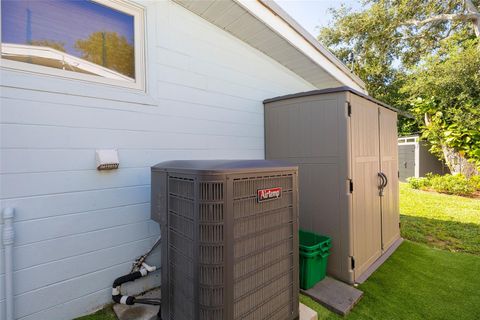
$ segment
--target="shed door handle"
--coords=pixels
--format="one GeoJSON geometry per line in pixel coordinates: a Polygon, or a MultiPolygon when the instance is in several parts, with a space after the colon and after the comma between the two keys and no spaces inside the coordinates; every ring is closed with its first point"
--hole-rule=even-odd
{"type": "Polygon", "coordinates": [[[379,196],[383,196],[384,194],[384,189],[387,185],[388,183],[388,179],[384,173],[382,172],[378,172],[378,178],[379,176],[381,180],[381,184],[379,186],[379,196]]]}
{"type": "Polygon", "coordinates": [[[378,173],[378,177],[379,177],[381,181],[380,180],[380,185],[378,186],[379,190],[382,190],[384,186],[385,182],[384,176],[383,173],[379,172],[378,173]]]}
{"type": "Polygon", "coordinates": [[[382,172],[381,174],[383,175],[385,183],[384,181],[383,189],[384,188],[388,185],[388,179],[386,175],[382,172]]]}

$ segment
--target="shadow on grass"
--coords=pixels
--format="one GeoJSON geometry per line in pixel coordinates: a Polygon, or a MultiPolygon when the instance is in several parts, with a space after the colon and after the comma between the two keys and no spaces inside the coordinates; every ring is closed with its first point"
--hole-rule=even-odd
{"type": "Polygon", "coordinates": [[[401,215],[401,234],[403,238],[417,242],[424,243],[433,247],[456,252],[463,252],[480,255],[480,225],[472,223],[463,223],[455,221],[449,221],[420,217],[415,216],[401,215]]]}

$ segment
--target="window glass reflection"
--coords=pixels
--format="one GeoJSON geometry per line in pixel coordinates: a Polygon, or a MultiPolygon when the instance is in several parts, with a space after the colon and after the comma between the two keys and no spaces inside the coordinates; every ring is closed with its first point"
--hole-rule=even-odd
{"type": "Polygon", "coordinates": [[[2,58],[65,70],[100,76],[107,78],[134,82],[135,74],[134,41],[134,17],[130,15],[92,1],[80,0],[2,0],[1,18],[2,22],[2,58]]]}

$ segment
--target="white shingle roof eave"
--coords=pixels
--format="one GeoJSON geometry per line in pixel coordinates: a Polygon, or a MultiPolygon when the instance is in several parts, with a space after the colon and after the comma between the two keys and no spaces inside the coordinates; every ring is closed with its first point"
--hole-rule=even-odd
{"type": "Polygon", "coordinates": [[[319,89],[346,86],[367,94],[365,84],[331,53],[274,2],[267,0],[205,0],[201,1],[189,0],[173,0],[173,1],[249,45],[265,54],[319,89]]]}
{"type": "Polygon", "coordinates": [[[287,23],[307,41],[312,45],[323,55],[340,69],[340,70],[348,75],[358,84],[364,88],[366,86],[364,82],[355,74],[339,59],[322,44],[315,38],[292,17],[273,0],[257,0],[272,11],[281,18],[287,23]]]}

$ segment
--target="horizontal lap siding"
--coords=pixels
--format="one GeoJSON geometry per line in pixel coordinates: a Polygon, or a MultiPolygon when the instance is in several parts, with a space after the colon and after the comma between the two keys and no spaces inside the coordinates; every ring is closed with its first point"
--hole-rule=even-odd
{"type": "MultiPolygon", "coordinates": [[[[44,82],[28,91],[30,77],[14,72],[2,70],[0,133],[0,195],[1,207],[14,207],[16,211],[15,231],[14,269],[16,318],[25,320],[46,319],[69,319],[92,311],[110,301],[110,287],[114,278],[129,271],[132,260],[147,250],[159,234],[158,225],[150,220],[150,165],[171,159],[260,158],[264,157],[263,99],[293,92],[309,90],[312,86],[266,56],[179,6],[166,1],[148,6],[148,17],[157,17],[148,21],[147,32],[155,33],[155,43],[148,43],[150,57],[147,69],[156,75],[149,78],[151,94],[137,101],[121,89],[105,88],[110,97],[76,93],[75,82],[67,81],[56,87],[44,82]],[[118,148],[121,168],[108,172],[98,172],[95,168],[95,148],[118,148]]],[[[126,289],[133,293],[159,285],[159,275],[153,275],[126,289]]],[[[5,311],[4,292],[0,289],[0,315],[5,311]]],[[[160,255],[157,250],[150,259],[152,264],[160,264],[160,255]]],[[[0,264],[0,288],[4,286],[4,268],[0,264]]]]}

